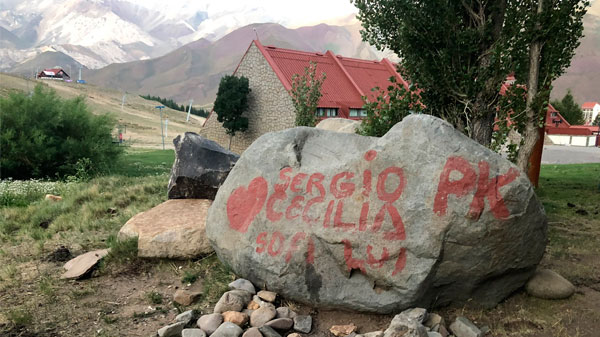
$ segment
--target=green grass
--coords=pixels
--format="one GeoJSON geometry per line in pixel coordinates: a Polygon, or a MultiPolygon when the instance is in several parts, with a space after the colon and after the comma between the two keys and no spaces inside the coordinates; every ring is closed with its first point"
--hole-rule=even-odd
{"type": "Polygon", "coordinates": [[[121,175],[131,177],[137,177],[169,173],[175,158],[174,150],[151,150],[129,149],[122,157],[119,163],[112,173],[116,175],[121,175]]]}
{"type": "Polygon", "coordinates": [[[600,164],[574,164],[570,165],[543,165],[541,169],[540,180],[540,186],[536,192],[542,201],[546,211],[549,215],[566,216],[574,216],[576,209],[582,209],[593,215],[593,212],[599,210],[600,206],[600,164]],[[576,206],[574,207],[568,206],[568,202],[576,206]]]}
{"type": "Polygon", "coordinates": [[[150,304],[158,305],[163,303],[163,298],[161,294],[155,291],[151,291],[147,293],[146,292],[146,297],[148,300],[150,304]]]}
{"type": "Polygon", "coordinates": [[[543,165],[541,171],[540,186],[536,192],[543,204],[549,218],[548,233],[549,242],[545,259],[557,265],[556,271],[577,285],[584,285],[589,286],[598,282],[597,277],[599,269],[591,264],[598,259],[598,243],[600,239],[600,164],[574,164],[572,165],[543,165]],[[568,263],[561,264],[557,261],[568,261],[568,263]]]}

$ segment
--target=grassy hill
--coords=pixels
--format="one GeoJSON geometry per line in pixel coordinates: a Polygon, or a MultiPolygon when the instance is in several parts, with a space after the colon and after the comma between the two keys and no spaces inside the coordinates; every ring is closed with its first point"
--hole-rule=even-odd
{"type": "MultiPolygon", "coordinates": [[[[113,114],[123,130],[126,143],[134,147],[151,148],[162,148],[162,143],[159,112],[155,107],[159,103],[141,98],[136,94],[128,93],[122,111],[121,104],[123,93],[116,90],[107,89],[88,84],[83,85],[58,81],[40,80],[30,80],[6,74],[0,72],[0,96],[7,96],[12,90],[31,91],[36,84],[41,83],[55,89],[58,95],[64,98],[72,98],[80,96],[86,97],[86,102],[94,114],[113,114]]],[[[163,116],[168,116],[168,134],[165,138],[165,148],[173,148],[172,139],[178,135],[188,131],[197,132],[205,119],[192,115],[189,122],[186,122],[186,113],[167,108],[163,110],[163,116]]]]}

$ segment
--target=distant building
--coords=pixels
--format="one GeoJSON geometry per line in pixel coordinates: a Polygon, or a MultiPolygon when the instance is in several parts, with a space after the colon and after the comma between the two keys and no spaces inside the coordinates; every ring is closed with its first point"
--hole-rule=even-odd
{"type": "MultiPolygon", "coordinates": [[[[371,61],[344,57],[329,51],[325,53],[307,52],[262,45],[259,41],[255,40],[250,45],[233,74],[248,77],[251,90],[249,97],[249,110],[244,114],[249,120],[249,129],[245,132],[236,134],[231,143],[231,150],[241,154],[256,138],[265,133],[295,127],[295,111],[290,93],[293,74],[303,74],[310,61],[317,63],[317,76],[326,73],[326,78],[322,87],[322,94],[316,113],[319,119],[333,117],[355,119],[365,118],[366,112],[362,108],[364,103],[361,97],[374,95],[371,90],[375,87],[386,88],[390,85],[389,78],[395,76],[398,83],[408,86],[397,71],[394,64],[385,58],[380,61],[371,61]]],[[[229,138],[221,124],[217,120],[216,113],[211,112],[200,131],[201,135],[227,147],[229,138]]]]}
{"type": "Polygon", "coordinates": [[[51,69],[45,69],[38,74],[37,77],[39,79],[43,79],[62,80],[70,80],[70,76],[62,69],[58,68],[53,68],[51,69]]]}
{"type": "Polygon", "coordinates": [[[585,124],[591,125],[596,118],[600,113],[600,104],[597,102],[585,102],[582,106],[582,108],[584,116],[585,124]]]}
{"type": "Polygon", "coordinates": [[[587,147],[600,146],[600,127],[588,125],[572,125],[566,121],[562,115],[551,105],[549,106],[546,118],[545,128],[546,134],[553,144],[560,145],[585,146],[587,147]]]}

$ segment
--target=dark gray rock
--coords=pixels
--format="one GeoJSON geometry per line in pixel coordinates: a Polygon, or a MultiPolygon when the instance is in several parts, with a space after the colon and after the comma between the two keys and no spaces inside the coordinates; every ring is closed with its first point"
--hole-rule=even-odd
{"type": "Polygon", "coordinates": [[[476,326],[469,320],[465,317],[459,316],[449,327],[450,331],[457,337],[483,337],[483,334],[480,329],[476,326]]]}
{"type": "Polygon", "coordinates": [[[400,314],[405,316],[416,321],[421,324],[423,324],[426,320],[428,318],[428,314],[426,309],[422,308],[412,308],[404,311],[400,313],[400,314]]]}
{"type": "Polygon", "coordinates": [[[225,292],[215,306],[214,311],[216,313],[223,313],[229,311],[234,311],[241,312],[244,307],[251,301],[252,296],[249,292],[242,290],[230,290],[232,291],[225,292]]]}
{"type": "Polygon", "coordinates": [[[297,313],[292,310],[288,307],[278,307],[276,310],[277,314],[276,318],[292,318],[292,319],[297,316],[297,313]]]}
{"type": "Polygon", "coordinates": [[[163,327],[157,331],[159,337],[169,337],[180,336],[182,331],[184,328],[186,324],[185,322],[176,322],[178,323],[171,324],[164,327],[163,327]]]}
{"type": "Polygon", "coordinates": [[[311,331],[312,327],[312,317],[309,315],[298,315],[293,318],[294,324],[294,330],[305,333],[309,333],[311,331]]]}
{"type": "Polygon", "coordinates": [[[254,286],[250,281],[243,279],[237,279],[228,285],[229,289],[235,289],[244,290],[252,294],[256,294],[256,291],[254,286]]]}
{"type": "Polygon", "coordinates": [[[395,316],[392,321],[389,327],[384,332],[383,337],[396,337],[400,336],[405,337],[428,337],[427,330],[422,324],[415,319],[404,313],[402,313],[395,316]]]}
{"type": "Polygon", "coordinates": [[[269,326],[277,330],[287,330],[291,329],[294,324],[293,320],[289,318],[276,318],[264,324],[267,326],[269,326]]]}
{"type": "Polygon", "coordinates": [[[259,330],[264,337],[282,337],[280,334],[271,327],[269,326],[263,326],[259,328],[259,330]]]}
{"type": "Polygon", "coordinates": [[[479,305],[491,307],[525,284],[535,270],[545,250],[547,221],[544,211],[526,175],[510,162],[465,136],[443,120],[427,115],[410,115],[379,139],[310,128],[295,128],[263,135],[244,152],[218,193],[208,213],[206,233],[218,256],[239,275],[286,298],[317,306],[389,313],[413,307],[429,307],[463,303],[471,299],[479,305]]]}
{"type": "Polygon", "coordinates": [[[215,332],[211,334],[211,337],[239,337],[243,332],[243,330],[237,325],[233,323],[229,322],[223,322],[215,332]]]}
{"type": "Polygon", "coordinates": [[[194,328],[195,329],[183,329],[181,333],[181,337],[204,337],[208,336],[206,334],[203,330],[194,328]]]}
{"type": "Polygon", "coordinates": [[[210,314],[204,315],[199,318],[197,322],[197,326],[204,331],[210,336],[223,322],[223,316],[219,313],[210,314]]]}
{"type": "Polygon", "coordinates": [[[192,310],[188,310],[176,316],[175,321],[178,322],[184,322],[186,326],[187,325],[194,319],[194,311],[192,310]]]}
{"type": "Polygon", "coordinates": [[[208,199],[213,200],[218,190],[235,164],[239,157],[238,155],[223,148],[215,142],[204,138],[195,133],[190,132],[186,132],[183,137],[177,136],[174,140],[176,158],[172,168],[168,188],[168,199],[208,199]]]}
{"type": "Polygon", "coordinates": [[[263,337],[263,336],[258,328],[254,327],[252,327],[245,331],[242,337],[263,337]]]}

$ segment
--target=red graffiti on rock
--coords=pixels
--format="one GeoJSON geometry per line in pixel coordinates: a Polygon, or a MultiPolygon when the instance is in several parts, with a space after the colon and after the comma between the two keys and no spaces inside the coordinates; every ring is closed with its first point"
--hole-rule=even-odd
{"type": "MultiPolygon", "coordinates": [[[[319,226],[328,231],[334,231],[344,238],[339,241],[343,246],[343,254],[348,272],[358,270],[366,274],[371,270],[390,270],[392,276],[402,273],[407,261],[407,250],[398,243],[406,239],[405,226],[397,202],[402,196],[407,185],[407,178],[402,167],[390,166],[375,174],[367,167],[359,177],[353,172],[346,171],[335,173],[330,180],[322,173],[294,172],[293,168],[287,167],[280,170],[278,183],[274,184],[270,195],[267,180],[262,177],[255,177],[247,187],[243,186],[234,190],[227,201],[227,212],[230,228],[245,234],[257,215],[265,208],[266,220],[272,223],[289,221],[306,226],[319,226]],[[368,245],[359,251],[352,245],[351,236],[360,234],[379,235],[388,246],[378,247],[368,245]],[[349,219],[343,213],[358,200],[363,199],[358,219],[349,219]]],[[[491,212],[498,219],[506,219],[510,214],[498,189],[512,182],[519,176],[518,170],[512,168],[505,174],[490,178],[489,165],[486,161],[479,162],[476,169],[463,157],[450,157],[443,168],[434,200],[433,211],[439,216],[445,216],[448,206],[448,196],[453,195],[459,199],[475,192],[467,216],[478,219],[484,210],[486,198],[491,212]]],[[[299,231],[288,237],[278,231],[271,232],[258,233],[255,250],[256,254],[266,254],[272,258],[280,258],[286,263],[290,263],[295,256],[301,254],[306,263],[313,264],[315,259],[315,243],[310,235],[303,231],[299,231]]],[[[365,162],[371,162],[377,158],[377,151],[371,150],[364,154],[365,162]]]]}
{"type": "Polygon", "coordinates": [[[442,216],[446,214],[448,205],[448,195],[454,195],[458,198],[464,197],[475,189],[475,194],[470,205],[468,216],[474,219],[479,219],[485,207],[485,199],[487,198],[493,216],[498,219],[504,219],[508,218],[510,214],[499,191],[499,188],[510,183],[516,179],[521,173],[515,168],[510,168],[506,174],[497,176],[491,179],[489,177],[489,163],[482,161],[478,162],[479,174],[478,179],[476,170],[472,167],[470,163],[463,158],[459,157],[450,157],[447,161],[440,177],[440,181],[438,185],[438,191],[435,197],[433,210],[437,215],[442,216]],[[451,180],[450,176],[454,172],[461,174],[461,179],[451,180]]]}

